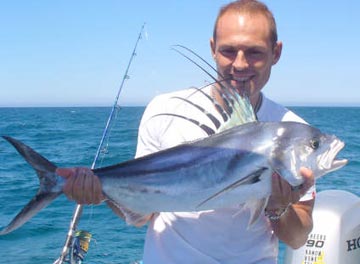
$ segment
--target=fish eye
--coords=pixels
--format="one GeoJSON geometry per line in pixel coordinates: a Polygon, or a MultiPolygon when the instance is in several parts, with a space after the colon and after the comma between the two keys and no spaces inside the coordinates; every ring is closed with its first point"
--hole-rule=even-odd
{"type": "Polygon", "coordinates": [[[315,149],[314,150],[318,149],[319,145],[319,140],[315,139],[311,139],[313,140],[310,140],[310,144],[311,148],[315,149]]]}

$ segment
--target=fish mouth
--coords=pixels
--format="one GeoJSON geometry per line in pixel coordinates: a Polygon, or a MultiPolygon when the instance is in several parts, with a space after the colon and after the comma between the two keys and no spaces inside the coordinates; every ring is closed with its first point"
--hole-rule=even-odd
{"type": "Polygon", "coordinates": [[[338,139],[335,139],[330,145],[329,150],[319,157],[318,163],[321,170],[328,172],[337,170],[344,166],[348,163],[348,159],[336,159],[336,157],[340,151],[344,148],[345,144],[345,143],[338,139]]]}

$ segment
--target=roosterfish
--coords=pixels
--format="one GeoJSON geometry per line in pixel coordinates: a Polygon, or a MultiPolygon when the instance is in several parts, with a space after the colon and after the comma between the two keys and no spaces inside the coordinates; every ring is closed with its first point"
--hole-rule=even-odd
{"type": "MultiPolygon", "coordinates": [[[[316,179],[347,164],[347,159],[337,159],[338,154],[345,145],[337,136],[323,133],[318,129],[308,124],[295,122],[258,122],[247,95],[241,95],[233,89],[221,85],[221,81],[217,81],[213,84],[220,100],[210,96],[201,88],[193,88],[186,97],[176,98],[180,103],[203,113],[209,119],[209,124],[201,124],[182,113],[179,106],[179,113],[159,113],[190,122],[209,135],[201,139],[185,143],[141,157],[109,166],[94,169],[93,171],[100,179],[104,196],[122,211],[127,222],[132,223],[144,216],[156,212],[180,212],[210,210],[241,204],[249,205],[253,221],[257,219],[271,192],[271,175],[276,172],[293,187],[301,185],[303,180],[299,172],[300,167],[306,167],[312,170],[316,179]],[[215,108],[215,114],[208,111],[193,98],[201,97],[215,108]]],[[[39,211],[48,205],[61,194],[65,180],[56,173],[56,165],[22,142],[5,135],[3,138],[12,144],[37,173],[40,184],[38,192],[28,204],[19,212],[11,222],[0,231],[0,235],[5,235],[20,227],[39,211]]]]}

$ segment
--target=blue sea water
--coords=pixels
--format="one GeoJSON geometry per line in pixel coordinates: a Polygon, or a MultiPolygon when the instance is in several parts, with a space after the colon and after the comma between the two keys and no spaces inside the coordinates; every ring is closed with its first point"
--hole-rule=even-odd
{"type": "MultiPolygon", "coordinates": [[[[106,108],[0,108],[0,134],[12,136],[26,143],[50,160],[59,166],[90,166],[100,140],[110,109],[106,108]]],[[[68,201],[65,197],[61,196],[22,227],[9,235],[0,237],[0,249],[1,263],[52,263],[59,255],[65,240],[70,221],[74,208],[74,204],[68,201]]],[[[320,179],[317,184],[318,191],[329,189],[343,189],[360,196],[360,185],[358,180],[360,168],[359,154],[360,150],[360,108],[342,107],[291,107],[291,109],[303,117],[311,124],[326,132],[336,134],[348,144],[340,156],[350,159],[349,164],[341,170],[332,173],[320,179]]],[[[127,226],[122,220],[117,217],[104,205],[86,207],[78,228],[91,231],[93,238],[90,244],[90,248],[84,263],[131,263],[142,258],[142,250],[146,229],[127,226]]],[[[5,140],[0,139],[0,226],[4,227],[30,199],[36,193],[38,186],[38,181],[33,170],[28,165],[5,140]]],[[[143,107],[125,107],[120,111],[113,127],[107,153],[98,165],[102,166],[116,163],[130,159],[134,156],[139,122],[144,109],[143,107]]],[[[280,245],[280,260],[284,250],[284,246],[280,245]]]]}

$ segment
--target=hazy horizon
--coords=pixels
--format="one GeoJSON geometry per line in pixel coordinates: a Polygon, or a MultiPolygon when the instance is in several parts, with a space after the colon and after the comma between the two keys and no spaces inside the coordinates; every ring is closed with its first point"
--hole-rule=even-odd
{"type": "MultiPolygon", "coordinates": [[[[145,30],[129,72],[130,79],[126,81],[120,98],[120,105],[145,105],[156,95],[193,86],[202,86],[208,78],[203,72],[171,49],[173,44],[182,44],[192,49],[213,64],[209,44],[215,18],[220,7],[229,2],[224,0],[212,1],[173,1],[165,6],[163,1],[123,1],[110,0],[101,2],[81,0],[77,1],[16,0],[0,2],[0,107],[43,106],[112,106],[118,89],[124,74],[141,27],[146,22],[145,30]]],[[[360,106],[360,81],[358,77],[358,68],[360,40],[360,15],[360,2],[353,0],[341,1],[269,1],[264,1],[274,13],[277,22],[279,39],[283,42],[283,51],[279,63],[273,67],[271,79],[264,89],[264,93],[273,100],[285,105],[319,105],[360,106]]]]}

